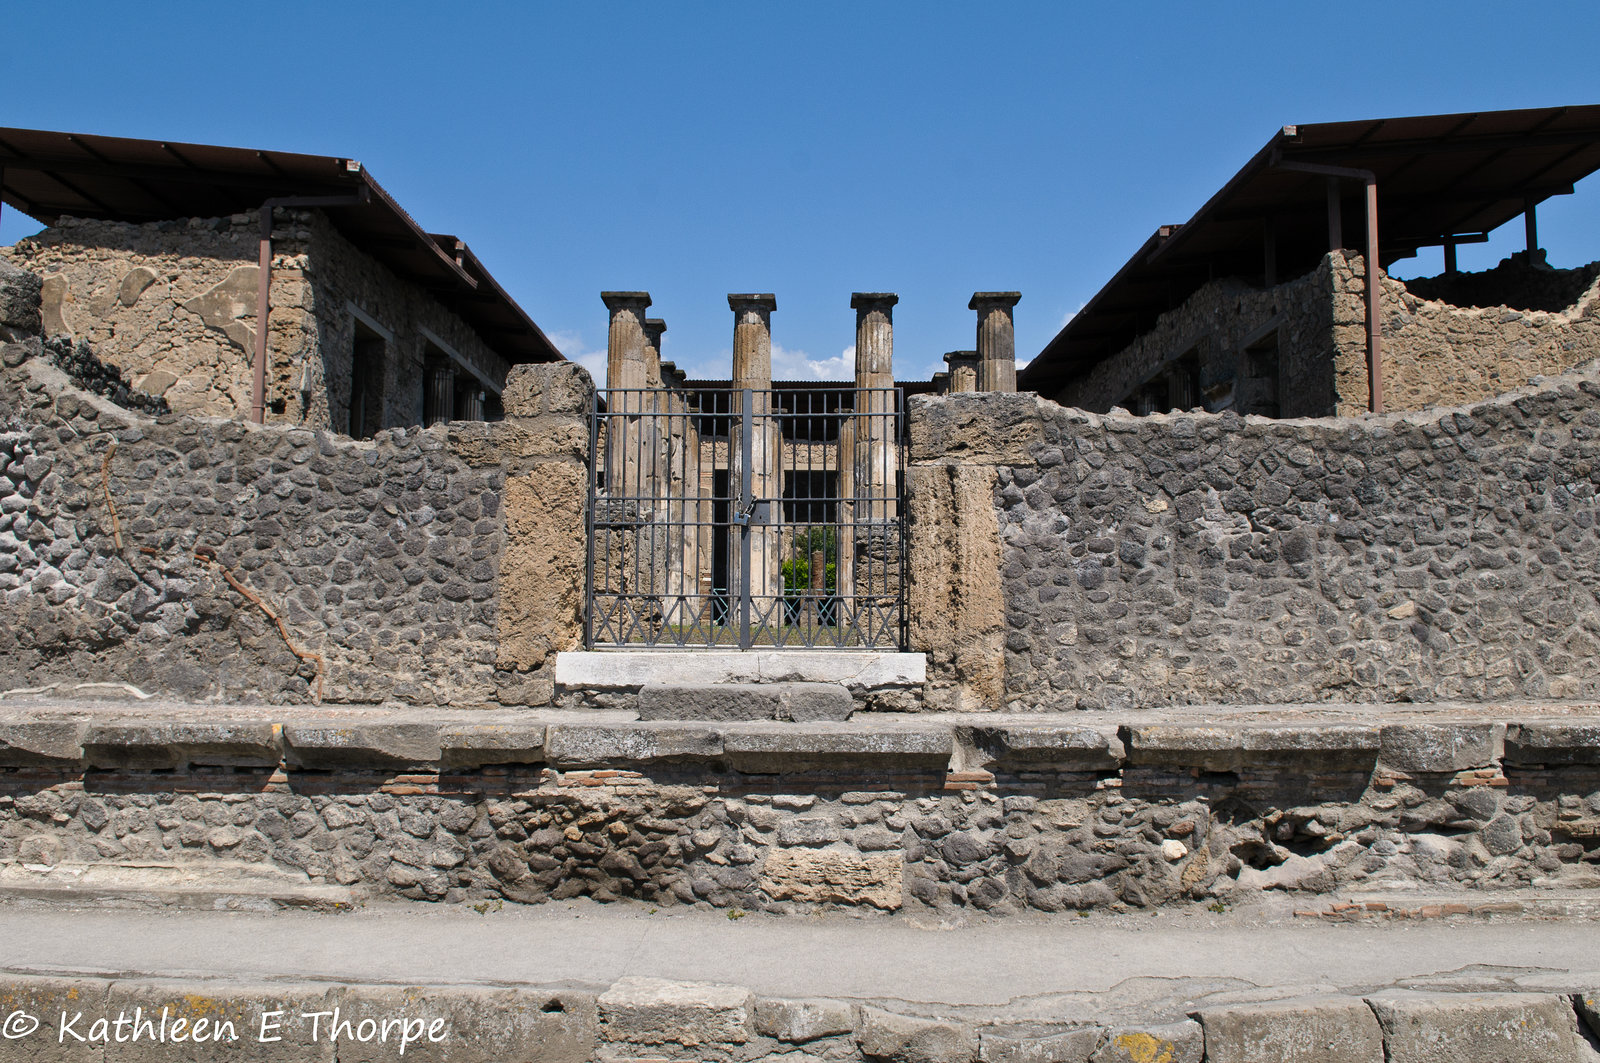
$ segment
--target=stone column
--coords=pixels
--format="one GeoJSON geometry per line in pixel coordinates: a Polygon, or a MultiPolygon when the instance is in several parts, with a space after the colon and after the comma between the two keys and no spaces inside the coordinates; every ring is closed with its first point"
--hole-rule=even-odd
{"type": "Polygon", "coordinates": [[[977,351],[950,351],[942,357],[948,366],[948,394],[975,392],[979,390],[978,382],[980,361],[977,351]]]}
{"type": "MultiPolygon", "coordinates": [[[[770,314],[777,308],[774,294],[730,294],[727,301],[735,316],[733,348],[733,388],[753,390],[751,438],[750,499],[758,500],[750,514],[752,627],[763,617],[781,624],[783,584],[781,573],[782,552],[781,503],[774,501],[782,497],[781,429],[773,415],[771,388],[771,355],[770,314]]],[[[730,436],[729,492],[737,497],[742,485],[742,436],[737,418],[730,436]]],[[[734,538],[730,548],[731,567],[737,572],[741,557],[738,526],[729,529],[734,538]]],[[[742,413],[742,394],[734,397],[736,412],[742,413]]]]}
{"type": "Polygon", "coordinates": [[[644,325],[644,312],[651,302],[648,292],[601,292],[602,299],[610,314],[608,337],[606,445],[605,490],[611,496],[635,496],[642,493],[639,471],[640,458],[639,415],[643,410],[641,389],[649,387],[648,359],[646,349],[649,342],[644,325]]]}
{"type": "Polygon", "coordinates": [[[426,385],[424,427],[452,419],[455,405],[455,368],[446,362],[428,364],[425,369],[426,385]]]}
{"type": "Polygon", "coordinates": [[[1014,323],[1012,309],[1020,299],[1020,292],[975,292],[968,307],[977,312],[978,391],[1016,392],[1014,323]]]}

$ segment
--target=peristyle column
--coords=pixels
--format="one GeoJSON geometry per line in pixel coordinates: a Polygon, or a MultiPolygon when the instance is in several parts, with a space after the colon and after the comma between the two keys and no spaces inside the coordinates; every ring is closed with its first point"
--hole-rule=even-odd
{"type": "MultiPolygon", "coordinates": [[[[734,314],[733,365],[734,408],[737,415],[743,415],[743,389],[751,389],[749,494],[739,497],[744,490],[742,458],[744,443],[740,419],[736,418],[730,437],[729,484],[735,508],[748,513],[750,550],[749,586],[752,599],[752,628],[764,618],[775,624],[782,622],[781,531],[781,429],[773,415],[770,316],[777,306],[773,293],[729,294],[728,303],[734,314]]],[[[730,556],[738,566],[742,556],[737,525],[730,531],[735,536],[730,556]]]]}
{"type": "Polygon", "coordinates": [[[978,391],[1016,392],[1014,324],[1012,308],[1020,301],[1020,292],[975,292],[968,307],[977,312],[978,391]]]}

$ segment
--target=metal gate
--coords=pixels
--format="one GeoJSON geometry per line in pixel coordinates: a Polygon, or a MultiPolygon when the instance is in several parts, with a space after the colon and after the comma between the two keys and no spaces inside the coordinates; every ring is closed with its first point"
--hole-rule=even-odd
{"type": "Polygon", "coordinates": [[[857,648],[902,649],[906,641],[903,395],[900,390],[810,386],[772,389],[686,388],[611,390],[597,395],[591,418],[586,637],[588,647],[857,648]]]}

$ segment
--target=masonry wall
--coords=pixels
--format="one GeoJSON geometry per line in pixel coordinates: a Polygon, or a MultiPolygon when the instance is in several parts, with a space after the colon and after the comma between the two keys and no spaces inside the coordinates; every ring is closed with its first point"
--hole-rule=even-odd
{"type": "Polygon", "coordinates": [[[586,375],[567,363],[528,368],[516,379],[511,420],[389,430],[359,442],[321,431],[176,415],[152,420],[78,390],[39,357],[37,340],[0,347],[0,601],[0,688],[95,682],[129,683],[148,693],[203,700],[309,701],[406,702],[461,704],[549,700],[548,654],[575,645],[580,630],[586,375]]]}
{"type": "Polygon", "coordinates": [[[1333,372],[1337,341],[1351,338],[1336,328],[1336,272],[1347,269],[1342,255],[1328,255],[1313,272],[1271,288],[1258,288],[1233,277],[1207,283],[1175,309],[1160,316],[1153,328],[1132,344],[1068,385],[1056,398],[1059,403],[1103,413],[1124,402],[1131,391],[1192,350],[1198,357],[1201,395],[1205,409],[1231,408],[1244,413],[1276,413],[1286,416],[1323,416],[1333,412],[1336,399],[1333,372]],[[1253,371],[1246,347],[1276,331],[1279,357],[1277,382],[1253,371]]]}
{"type": "MultiPolygon", "coordinates": [[[[1593,265],[1571,270],[1531,268],[1522,262],[1509,260],[1490,271],[1401,282],[1385,276],[1382,297],[1384,389],[1387,408],[1408,410],[1473,402],[1525,385],[1534,377],[1556,375],[1600,356],[1600,269],[1593,265]]],[[[1351,416],[1366,408],[1365,393],[1341,387],[1339,413],[1351,416]]],[[[1340,273],[1341,303],[1365,296],[1353,273],[1340,273]]]]}
{"type": "MultiPolygon", "coordinates": [[[[1600,692],[1600,615],[1590,577],[1600,556],[1594,485],[1600,449],[1600,378],[1594,367],[1543,387],[1463,409],[1359,420],[1269,421],[1232,415],[1102,416],[1064,408],[1031,396],[918,399],[912,414],[913,485],[951,465],[992,473],[1003,608],[1004,696],[989,707],[1026,711],[1181,704],[1482,700],[1496,698],[1589,698],[1600,692]],[[950,449],[956,435],[979,441],[974,450],[950,449]]],[[[937,598],[913,581],[913,616],[938,616],[937,598]]],[[[996,622],[987,613],[952,637],[969,646],[996,622]]],[[[937,533],[913,503],[913,550],[937,533]]]]}
{"type": "MultiPolygon", "coordinates": [[[[43,276],[43,331],[87,339],[105,361],[118,365],[138,389],[165,397],[176,413],[246,419],[250,411],[259,273],[259,211],[218,218],[140,224],[61,218],[55,226],[2,251],[13,263],[43,276]]],[[[356,306],[390,334],[381,385],[382,427],[421,424],[426,328],[497,386],[503,383],[510,365],[432,295],[401,279],[345,239],[320,211],[279,209],[275,215],[268,351],[267,420],[343,431],[348,425],[356,306]],[[305,366],[311,368],[312,402],[303,407],[299,387],[305,366]]]]}

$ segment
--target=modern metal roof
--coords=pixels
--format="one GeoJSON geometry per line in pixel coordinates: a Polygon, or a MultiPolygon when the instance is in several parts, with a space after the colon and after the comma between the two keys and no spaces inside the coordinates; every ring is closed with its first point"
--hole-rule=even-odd
{"type": "Polygon", "coordinates": [[[0,200],[49,226],[63,215],[138,223],[196,217],[222,217],[260,208],[265,200],[286,197],[327,197],[351,200],[317,205],[346,238],[400,277],[423,288],[476,331],[487,345],[513,363],[561,360],[562,354],[457,237],[426,233],[356,160],[282,152],[0,127],[0,200]]]}
{"type": "MultiPolygon", "coordinates": [[[[1151,328],[1160,314],[1176,307],[1210,279],[1231,276],[1261,279],[1268,231],[1273,232],[1278,278],[1292,278],[1313,268],[1329,248],[1327,175],[1286,168],[1304,164],[1370,171],[1377,178],[1380,258],[1383,265],[1447,241],[1472,242],[1550,196],[1571,193],[1576,182],[1600,169],[1600,107],[1591,105],[1285,126],[1185,224],[1161,226],[1019,375],[1019,387],[1050,395],[1151,328]]],[[[1346,180],[1342,189],[1343,247],[1363,247],[1364,209],[1360,184],[1346,180]]]]}

